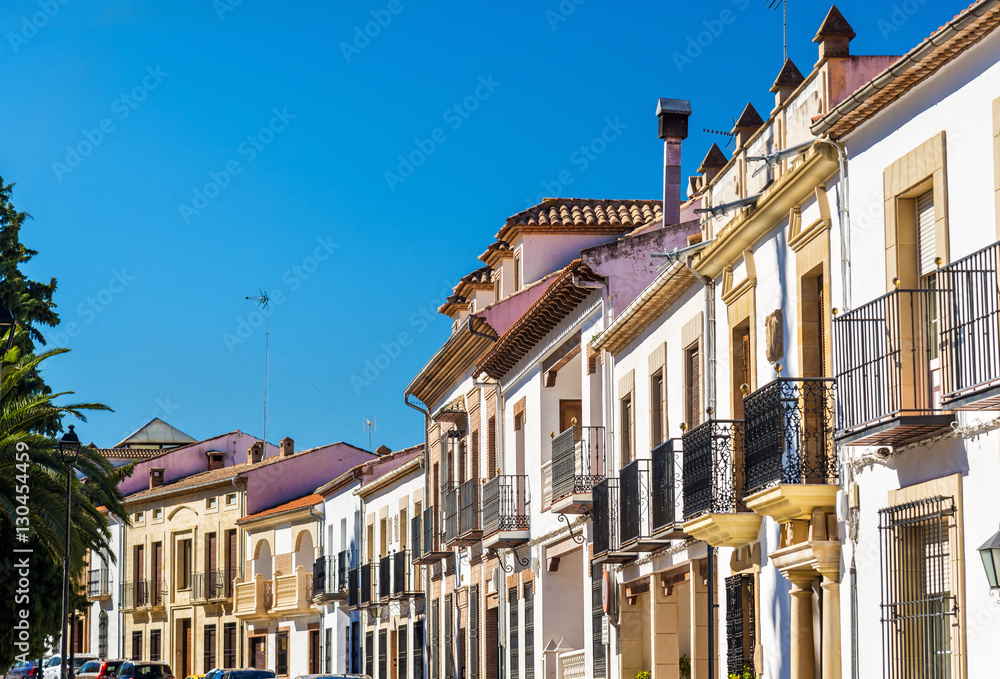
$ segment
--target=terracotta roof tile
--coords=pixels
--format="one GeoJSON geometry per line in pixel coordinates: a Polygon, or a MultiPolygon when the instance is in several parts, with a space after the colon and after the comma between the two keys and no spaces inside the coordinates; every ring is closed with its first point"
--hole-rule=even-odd
{"type": "Polygon", "coordinates": [[[269,516],[289,512],[322,503],[324,500],[323,496],[312,492],[311,494],[297,498],[283,504],[238,519],[236,523],[241,524],[269,516]]]}
{"type": "Polygon", "coordinates": [[[596,230],[617,232],[626,231],[647,223],[662,219],[662,203],[658,200],[608,200],[565,198],[547,198],[541,203],[508,218],[496,238],[502,241],[507,233],[516,228],[546,231],[584,230],[591,228],[596,230]]]}

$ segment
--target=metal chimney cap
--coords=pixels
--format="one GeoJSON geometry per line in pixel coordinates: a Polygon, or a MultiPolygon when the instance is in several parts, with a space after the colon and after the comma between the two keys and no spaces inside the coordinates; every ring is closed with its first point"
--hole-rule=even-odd
{"type": "Polygon", "coordinates": [[[692,112],[691,105],[689,100],[663,98],[659,98],[656,113],[657,117],[663,114],[673,114],[690,115],[692,112]]]}

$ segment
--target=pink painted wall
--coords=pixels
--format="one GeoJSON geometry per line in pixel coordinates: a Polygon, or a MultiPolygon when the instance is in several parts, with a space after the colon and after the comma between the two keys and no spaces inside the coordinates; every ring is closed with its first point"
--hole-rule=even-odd
{"type": "Polygon", "coordinates": [[[250,468],[238,477],[246,481],[246,513],[253,514],[313,492],[317,488],[356,466],[373,459],[374,455],[345,443],[336,443],[307,452],[297,453],[284,459],[279,463],[250,468]]]}
{"type": "MultiPolygon", "coordinates": [[[[164,468],[164,482],[168,484],[188,476],[207,471],[208,465],[207,452],[213,450],[226,453],[225,466],[247,463],[247,451],[252,444],[260,439],[237,431],[196,443],[167,451],[155,458],[141,461],[136,464],[133,474],[119,485],[124,496],[147,489],[149,482],[149,470],[155,468],[164,468]]],[[[278,446],[267,444],[266,457],[271,457],[279,454],[278,446]]]]}

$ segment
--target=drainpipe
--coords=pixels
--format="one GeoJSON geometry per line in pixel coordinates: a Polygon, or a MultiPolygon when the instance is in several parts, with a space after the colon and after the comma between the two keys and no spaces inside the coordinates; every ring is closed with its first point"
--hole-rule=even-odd
{"type": "MultiPolygon", "coordinates": [[[[428,430],[430,418],[430,412],[425,408],[410,402],[408,393],[404,393],[404,404],[422,414],[424,418],[424,428],[425,439],[423,455],[425,464],[424,469],[424,508],[426,508],[429,498],[429,480],[427,471],[429,459],[429,435],[428,430]]],[[[431,601],[431,595],[430,578],[421,577],[425,588],[424,592],[425,602],[431,601]]],[[[423,652],[425,667],[421,668],[425,676],[429,676],[429,653],[423,652]]],[[[427,631],[429,627],[426,623],[427,616],[425,612],[425,641],[427,637],[427,631]]],[[[360,531],[362,540],[364,532],[363,525],[360,531]]],[[[430,651],[428,645],[424,644],[425,650],[430,651]]],[[[362,555],[359,548],[358,561],[362,555]]],[[[363,522],[363,513],[358,519],[363,522]]],[[[426,566],[423,571],[426,576],[426,566]]],[[[348,649],[349,655],[352,649],[348,649]]],[[[352,667],[352,671],[356,669],[352,667]]]]}
{"type": "Polygon", "coordinates": [[[125,643],[125,636],[124,615],[122,608],[124,594],[125,572],[127,556],[125,553],[126,533],[128,528],[128,524],[127,520],[122,520],[120,531],[120,544],[119,553],[121,557],[119,561],[119,575],[118,584],[119,588],[118,607],[118,620],[120,634],[119,649],[119,657],[124,657],[125,643]]]}
{"type": "Polygon", "coordinates": [[[845,144],[825,136],[817,141],[830,144],[837,150],[839,166],[840,182],[842,189],[838,207],[840,234],[841,268],[843,295],[843,306],[846,311],[852,308],[851,252],[851,232],[849,203],[850,193],[848,170],[848,156],[845,144]]]}
{"type": "MultiPolygon", "coordinates": [[[[241,573],[245,578],[246,574],[242,572],[245,567],[246,546],[245,539],[245,532],[237,527],[240,556],[239,567],[241,573]]],[[[246,628],[246,624],[242,619],[240,622],[240,629],[241,633],[238,654],[238,662],[240,667],[244,667],[244,643],[241,641],[247,639],[246,628]]],[[[246,515],[246,500],[245,495],[237,485],[237,481],[239,477],[234,477],[231,481],[231,485],[235,488],[240,499],[240,519],[246,515]]],[[[234,588],[234,600],[235,598],[235,586],[234,588]]]]}
{"type": "MultiPolygon", "coordinates": [[[[324,511],[322,515],[316,514],[313,507],[309,507],[309,514],[315,518],[319,527],[318,533],[319,535],[319,542],[324,559],[325,557],[325,501],[323,505],[324,511]]],[[[320,648],[325,651],[322,647],[325,642],[325,631],[324,622],[326,617],[325,612],[326,607],[324,604],[324,611],[320,616],[319,630],[320,632],[320,648]]],[[[324,583],[324,591],[326,591],[326,583],[324,583]]],[[[326,568],[324,568],[324,574],[327,573],[326,568]]],[[[327,667],[327,672],[331,671],[327,667]]],[[[325,652],[322,657],[325,658],[325,652]]]]}

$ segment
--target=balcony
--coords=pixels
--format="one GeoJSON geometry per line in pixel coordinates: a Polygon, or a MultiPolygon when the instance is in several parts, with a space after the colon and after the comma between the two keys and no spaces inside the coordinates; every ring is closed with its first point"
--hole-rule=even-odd
{"type": "Polygon", "coordinates": [[[482,533],[480,499],[480,491],[481,481],[477,479],[469,479],[460,486],[458,495],[459,503],[459,514],[457,538],[452,543],[461,546],[466,546],[478,543],[481,539],[482,533]]]}
{"type": "Polygon", "coordinates": [[[689,536],[682,529],[683,517],[680,512],[678,487],[679,479],[676,458],[681,449],[681,441],[677,439],[669,439],[652,450],[650,463],[651,471],[650,484],[652,538],[659,540],[685,539],[689,536]]]}
{"type": "Polygon", "coordinates": [[[124,583],[122,609],[131,611],[163,608],[167,593],[165,589],[165,583],[161,580],[143,580],[139,581],[132,581],[124,583]]]}
{"type": "Polygon", "coordinates": [[[363,564],[358,568],[358,585],[357,606],[362,607],[366,607],[378,600],[378,591],[377,587],[378,577],[378,565],[373,563],[363,564]]]}
{"type": "Polygon", "coordinates": [[[443,520],[444,531],[443,540],[446,547],[451,547],[453,542],[457,539],[458,535],[459,505],[459,487],[456,485],[445,486],[443,491],[444,499],[444,522],[443,520]]]}
{"type": "Polygon", "coordinates": [[[744,421],[710,420],[686,432],[683,437],[683,500],[684,532],[715,547],[739,547],[754,542],[757,538],[761,521],[761,515],[744,511],[742,482],[741,463],[744,450],[744,421]]]}
{"type": "Polygon", "coordinates": [[[770,516],[780,523],[808,519],[816,508],[833,509],[838,488],[839,466],[834,438],[833,380],[809,378],[780,378],[744,397],[746,441],[743,471],[745,482],[747,507],[760,514],[770,516]]]}
{"type": "Polygon", "coordinates": [[[353,568],[348,571],[348,604],[350,608],[357,608],[360,604],[360,568],[353,568]]]}
{"type": "Polygon", "coordinates": [[[391,588],[388,593],[388,597],[395,598],[414,597],[423,595],[421,583],[419,566],[415,565],[412,558],[412,552],[408,550],[400,550],[385,558],[391,560],[391,588]]]}
{"type": "Polygon", "coordinates": [[[293,573],[274,576],[273,594],[273,605],[270,611],[271,615],[279,618],[289,616],[315,614],[319,610],[313,607],[313,574],[300,565],[295,568],[293,573]]]}
{"type": "Polygon", "coordinates": [[[266,620],[269,616],[269,612],[273,605],[273,597],[274,593],[273,580],[264,578],[259,572],[247,581],[234,583],[234,615],[246,621],[257,621],[266,620]]]}
{"type": "Polygon", "coordinates": [[[232,597],[232,583],[233,577],[224,569],[218,569],[200,572],[192,574],[192,587],[191,602],[198,604],[215,603],[227,600],[232,597]]]}
{"type": "Polygon", "coordinates": [[[527,483],[528,479],[526,475],[503,475],[489,480],[483,487],[483,549],[514,547],[528,541],[530,537],[530,525],[528,509],[527,483]]]}
{"type": "Polygon", "coordinates": [[[346,599],[348,595],[348,576],[351,559],[351,550],[342,550],[338,554],[323,556],[316,559],[313,566],[313,593],[315,603],[346,599]]]}
{"type": "Polygon", "coordinates": [[[554,512],[570,514],[586,513],[593,503],[593,489],[605,476],[604,427],[572,427],[552,438],[552,497],[551,508],[554,512]]]}
{"type": "Polygon", "coordinates": [[[593,563],[623,563],[637,559],[637,554],[623,551],[621,547],[620,497],[619,478],[604,478],[593,489],[593,507],[591,515],[593,522],[593,563]]]}
{"type": "Polygon", "coordinates": [[[1000,256],[1000,242],[939,269],[937,275],[938,285],[949,292],[943,298],[942,331],[942,406],[955,410],[1000,409],[1000,278],[998,274],[998,260],[1000,256]]]}
{"type": "Polygon", "coordinates": [[[630,552],[648,552],[669,543],[668,539],[654,538],[654,508],[652,492],[652,476],[651,471],[652,461],[648,459],[637,459],[622,468],[620,474],[620,498],[621,502],[620,527],[621,549],[630,552]]]}
{"type": "Polygon", "coordinates": [[[949,291],[942,289],[897,290],[834,319],[833,326],[838,404],[838,429],[836,436],[843,445],[896,446],[935,434],[949,427],[954,417],[941,406],[942,366],[940,334],[942,309],[948,309],[949,291]]]}
{"type": "Polygon", "coordinates": [[[105,568],[93,569],[88,572],[87,589],[87,598],[92,601],[110,600],[111,596],[109,577],[109,570],[105,568]]]}
{"type": "Polygon", "coordinates": [[[438,530],[435,514],[435,509],[432,505],[424,511],[422,519],[423,535],[419,559],[415,559],[414,563],[420,565],[428,565],[445,558],[452,554],[441,543],[441,536],[438,530]]]}

